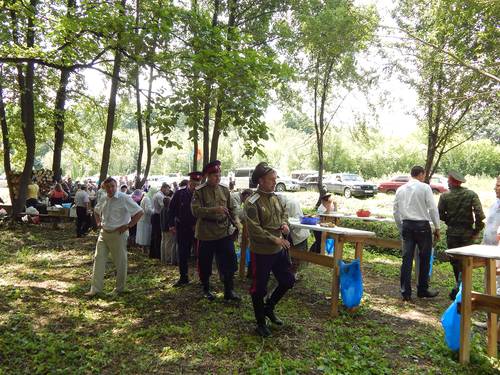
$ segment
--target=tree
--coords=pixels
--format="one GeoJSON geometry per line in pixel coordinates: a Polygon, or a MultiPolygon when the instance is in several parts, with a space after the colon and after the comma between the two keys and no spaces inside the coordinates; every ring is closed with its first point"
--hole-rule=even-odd
{"type": "MultiPolygon", "coordinates": [[[[497,84],[488,76],[463,64],[457,64],[447,51],[452,47],[458,54],[461,49],[463,56],[472,56],[464,50],[473,47],[467,43],[479,42],[481,38],[470,33],[466,42],[457,41],[454,28],[447,22],[451,19],[457,19],[449,2],[409,0],[400,2],[397,14],[397,21],[402,29],[411,30],[418,38],[430,42],[413,44],[404,43],[399,46],[405,55],[405,59],[412,66],[404,71],[409,84],[415,88],[418,94],[420,112],[416,114],[426,138],[427,148],[425,166],[426,174],[425,178],[428,182],[438,168],[444,155],[476,136],[479,131],[493,122],[498,124],[499,106],[495,93],[497,84]]],[[[483,54],[482,61],[490,61],[495,51],[476,46],[483,54]]],[[[489,26],[483,25],[487,30],[489,26]]]]}
{"type": "Polygon", "coordinates": [[[297,4],[294,10],[298,38],[296,48],[307,56],[306,64],[299,67],[301,71],[301,79],[306,85],[308,91],[312,97],[314,131],[316,136],[317,145],[319,178],[318,179],[318,188],[321,196],[325,193],[322,181],[324,165],[324,138],[333,117],[345,98],[345,90],[349,91],[352,86],[361,84],[364,78],[360,75],[357,65],[357,56],[368,48],[369,44],[374,38],[374,33],[378,22],[378,18],[374,9],[370,7],[356,7],[351,0],[316,0],[297,4]],[[329,111],[330,104],[333,98],[337,98],[339,103],[333,109],[329,111]]]}

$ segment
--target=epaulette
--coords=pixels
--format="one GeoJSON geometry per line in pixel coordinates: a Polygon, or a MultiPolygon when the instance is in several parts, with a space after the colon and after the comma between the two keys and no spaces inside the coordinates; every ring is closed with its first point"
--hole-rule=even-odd
{"type": "Polygon", "coordinates": [[[187,186],[181,186],[183,187],[179,187],[178,190],[185,190],[187,186]]]}
{"type": "Polygon", "coordinates": [[[207,183],[204,183],[200,185],[195,188],[195,190],[197,190],[201,189],[206,186],[207,186],[207,183]]]}
{"type": "Polygon", "coordinates": [[[257,193],[256,193],[251,196],[251,197],[247,199],[249,203],[254,204],[260,197],[261,196],[257,193]]]}
{"type": "Polygon", "coordinates": [[[225,184],[221,183],[219,183],[219,185],[229,190],[229,186],[225,184]]]}

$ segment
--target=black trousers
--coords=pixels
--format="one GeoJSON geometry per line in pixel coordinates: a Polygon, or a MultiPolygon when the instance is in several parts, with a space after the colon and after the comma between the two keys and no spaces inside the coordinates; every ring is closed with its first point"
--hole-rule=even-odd
{"type": "Polygon", "coordinates": [[[430,262],[432,247],[432,232],[429,222],[425,221],[421,221],[403,220],[402,230],[403,246],[403,255],[400,278],[401,292],[402,296],[411,296],[412,291],[411,284],[411,277],[415,246],[418,246],[420,263],[419,270],[417,290],[420,292],[424,292],[428,290],[430,262]]]}
{"type": "MultiPolygon", "coordinates": [[[[466,246],[473,244],[473,240],[468,236],[453,236],[447,235],[447,248],[450,249],[466,246]]],[[[456,288],[458,288],[461,280],[460,276],[461,270],[461,261],[455,258],[450,258],[450,262],[453,268],[454,275],[456,283],[456,288]]]]}
{"type": "Polygon", "coordinates": [[[322,232],[318,231],[313,231],[313,236],[314,234],[315,241],[311,246],[309,250],[311,252],[318,253],[318,255],[321,251],[321,242],[322,232]]]}
{"type": "Polygon", "coordinates": [[[77,218],[76,219],[76,232],[77,236],[81,236],[87,233],[91,225],[90,220],[90,215],[88,215],[86,207],[76,207],[77,218]]]}
{"type": "Polygon", "coordinates": [[[215,255],[220,271],[224,277],[224,280],[232,280],[236,271],[236,265],[234,261],[235,255],[234,243],[231,236],[228,236],[221,239],[209,241],[200,241],[198,256],[198,269],[200,280],[203,285],[208,285],[210,277],[212,273],[212,266],[214,255],[215,255]]]}
{"type": "Polygon", "coordinates": [[[195,242],[194,235],[194,231],[182,231],[178,226],[177,233],[178,255],[180,279],[183,280],[188,280],[188,263],[191,252],[191,248],[195,242]]]}
{"type": "Polygon", "coordinates": [[[285,292],[293,287],[295,283],[295,279],[294,275],[291,271],[291,264],[289,256],[285,250],[281,250],[275,254],[258,254],[251,251],[251,262],[253,279],[250,294],[263,298],[267,295],[267,285],[272,271],[279,285],[273,293],[273,294],[279,289],[280,296],[276,295],[277,298],[270,297],[272,298],[276,304],[285,292]]]}
{"type": "Polygon", "coordinates": [[[161,231],[160,218],[160,214],[153,214],[151,217],[152,230],[151,235],[151,243],[149,256],[150,258],[161,259],[161,231]]]}

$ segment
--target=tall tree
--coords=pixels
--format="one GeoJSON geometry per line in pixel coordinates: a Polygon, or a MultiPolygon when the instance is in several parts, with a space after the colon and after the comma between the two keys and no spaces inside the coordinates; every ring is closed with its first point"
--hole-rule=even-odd
{"type": "Polygon", "coordinates": [[[313,111],[313,119],[318,157],[318,189],[321,196],[325,193],[322,181],[324,165],[324,138],[331,122],[331,118],[338,109],[338,105],[332,109],[331,103],[334,98],[342,102],[345,95],[344,91],[360,85],[366,81],[366,77],[360,74],[358,66],[358,56],[369,47],[374,38],[374,33],[378,23],[378,17],[373,7],[357,7],[352,0],[310,0],[312,1],[296,4],[294,11],[298,37],[297,42],[298,50],[307,56],[305,66],[301,66],[301,79],[305,84],[311,96],[313,111]]]}

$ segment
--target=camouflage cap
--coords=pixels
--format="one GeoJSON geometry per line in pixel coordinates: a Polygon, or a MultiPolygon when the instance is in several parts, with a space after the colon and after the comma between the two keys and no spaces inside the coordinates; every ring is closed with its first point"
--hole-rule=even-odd
{"type": "Polygon", "coordinates": [[[452,170],[451,169],[448,173],[448,176],[452,177],[454,179],[459,182],[464,183],[466,182],[466,180],[462,174],[456,171],[452,170]]]}

